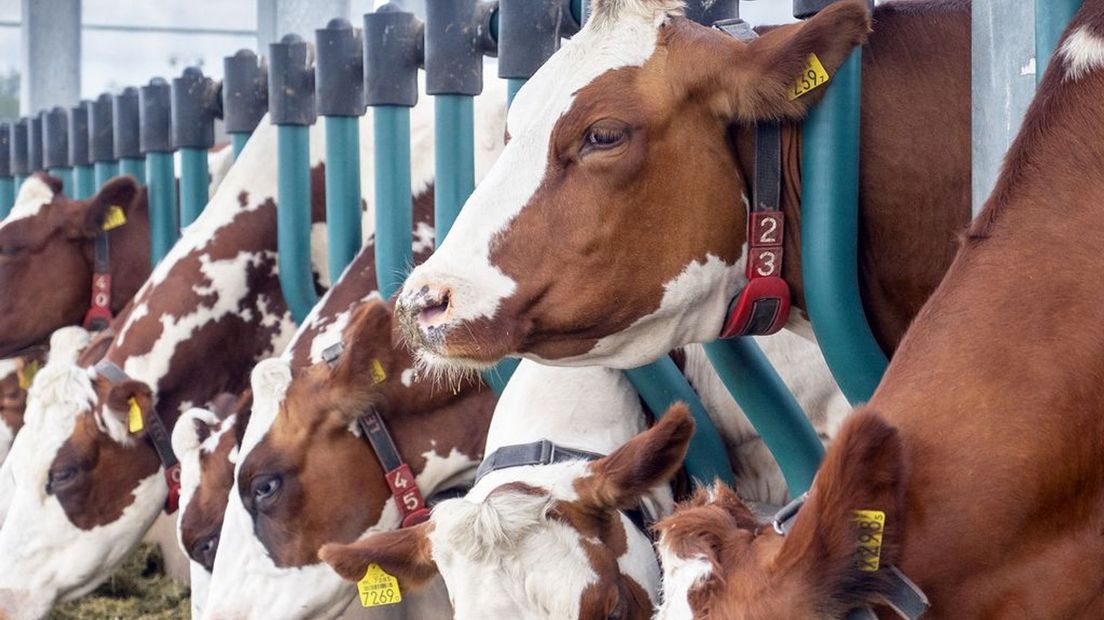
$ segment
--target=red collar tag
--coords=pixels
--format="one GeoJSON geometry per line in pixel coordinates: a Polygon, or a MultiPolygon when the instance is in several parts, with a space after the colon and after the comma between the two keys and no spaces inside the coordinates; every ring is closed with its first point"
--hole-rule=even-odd
{"type": "Polygon", "coordinates": [[[96,331],[106,329],[113,318],[111,310],[112,290],[112,274],[96,272],[92,275],[91,304],[82,324],[85,329],[96,331]]]}
{"type": "Polygon", "coordinates": [[[171,515],[177,511],[179,503],[181,485],[180,480],[180,465],[177,463],[165,469],[164,475],[168,486],[168,494],[165,503],[164,509],[165,513],[171,515]]]}
{"type": "Polygon", "coordinates": [[[749,245],[746,272],[748,283],[731,303],[720,337],[725,338],[753,335],[768,335],[778,332],[787,322],[790,308],[790,288],[781,276],[783,259],[784,217],[782,211],[750,211],[748,215],[748,237],[749,245]]]}
{"type": "Polygon", "coordinates": [[[400,528],[413,526],[428,520],[430,512],[426,505],[423,497],[414,481],[414,477],[408,464],[403,462],[399,467],[386,473],[385,477],[402,517],[400,528]]]}

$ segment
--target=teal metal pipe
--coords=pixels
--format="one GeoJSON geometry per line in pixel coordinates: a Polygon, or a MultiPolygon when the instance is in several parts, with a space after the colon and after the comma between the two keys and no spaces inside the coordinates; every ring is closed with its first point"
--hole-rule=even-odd
{"type": "Polygon", "coordinates": [[[16,194],[17,194],[22,185],[27,179],[29,175],[14,175],[14,186],[16,194]]]}
{"type": "Polygon", "coordinates": [[[250,136],[249,133],[236,132],[234,133],[230,133],[232,153],[235,160],[237,159],[244,148],[250,136]]]}
{"type": "Polygon", "coordinates": [[[85,199],[94,195],[96,190],[94,167],[91,165],[78,165],[73,168],[73,191],[72,196],[76,199],[85,199]]]}
{"type": "Polygon", "coordinates": [[[511,78],[506,80],[507,82],[507,107],[511,106],[520,88],[528,81],[524,79],[511,78]]]}
{"type": "Polygon", "coordinates": [[[173,152],[149,152],[146,157],[151,243],[151,261],[155,267],[167,254],[179,238],[179,227],[176,200],[176,186],[173,152]]]}
{"type": "Polygon", "coordinates": [[[94,183],[96,188],[102,187],[107,181],[114,177],[119,175],[119,166],[118,161],[98,161],[94,163],[94,183]]]}
{"type": "Polygon", "coordinates": [[[626,376],[648,406],[657,416],[661,416],[673,402],[682,401],[688,405],[697,423],[684,464],[689,475],[699,484],[709,484],[718,479],[731,486],[734,482],[725,446],[696,393],[671,359],[666,356],[649,365],[625,371],[626,376]]]}
{"type": "Polygon", "coordinates": [[[1035,0],[1035,34],[1036,66],[1036,79],[1037,83],[1042,80],[1050,60],[1065,29],[1082,4],[1082,0],[1035,0]]]}
{"type": "Polygon", "coordinates": [[[309,127],[304,125],[278,125],[277,130],[277,154],[278,178],[277,197],[278,245],[280,249],[278,259],[279,277],[284,297],[296,323],[301,323],[317,302],[310,252],[311,214],[311,195],[309,157],[309,127]]]}
{"type": "Polygon", "coordinates": [[[379,105],[372,108],[375,156],[374,161],[375,247],[377,284],[381,295],[387,300],[400,288],[408,269],[413,262],[412,245],[413,232],[410,130],[410,110],[407,106],[379,105]]]}
{"type": "Polygon", "coordinates": [[[435,227],[438,247],[447,235],[467,198],[474,189],[474,118],[473,97],[464,95],[435,95],[435,129],[437,138],[435,146],[435,227]]]}
{"type": "Polygon", "coordinates": [[[47,173],[61,180],[62,182],[63,193],[72,196],[73,184],[73,169],[70,167],[54,167],[48,169],[47,173]]]}
{"type": "Polygon", "coordinates": [[[824,454],[824,450],[816,432],[798,403],[752,338],[736,338],[727,340],[719,340],[704,346],[710,361],[725,385],[770,450],[785,477],[791,498],[809,489],[824,454]]]}
{"type": "Polygon", "coordinates": [[[804,127],[802,178],[801,262],[807,307],[812,326],[829,367],[845,396],[854,404],[868,400],[876,388],[887,365],[887,359],[870,330],[861,301],[858,280],[858,214],[859,138],[861,92],[861,49],[857,49],[843,64],[827,88],[824,99],[812,110],[804,127]]]}
{"type": "Polygon", "coordinates": [[[141,186],[146,184],[145,165],[144,158],[130,158],[128,157],[119,159],[119,164],[120,174],[125,175],[129,175],[135,178],[141,186]]]}
{"type": "Polygon", "coordinates": [[[178,150],[181,159],[180,198],[180,213],[181,227],[189,226],[200,216],[209,199],[209,177],[207,151],[200,148],[186,147],[178,150]]]}
{"type": "Polygon", "coordinates": [[[0,177],[0,220],[4,220],[10,212],[14,204],[15,194],[15,185],[13,177],[0,177]]]}
{"type": "Polygon", "coordinates": [[[331,281],[336,281],[359,252],[362,245],[360,164],[359,116],[325,116],[324,120],[326,139],[326,161],[325,172],[328,255],[328,264],[331,281]]]}

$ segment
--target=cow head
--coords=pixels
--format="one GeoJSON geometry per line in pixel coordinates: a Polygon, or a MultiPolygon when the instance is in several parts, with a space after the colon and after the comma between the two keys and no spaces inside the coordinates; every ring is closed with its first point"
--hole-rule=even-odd
{"type": "Polygon", "coordinates": [[[886,589],[885,567],[897,560],[904,515],[904,466],[902,446],[896,430],[871,412],[857,412],[847,422],[828,455],[805,504],[787,536],[779,535],[770,524],[763,524],[732,492],[721,484],[700,492],[691,502],[657,525],[660,536],[659,547],[664,573],[664,601],[656,618],[663,620],[690,617],[706,619],[733,619],[796,617],[814,619],[843,618],[851,609],[877,603],[878,595],[886,589]],[[862,570],[860,548],[869,532],[857,519],[856,511],[882,511],[885,517],[878,570],[862,570]]]}
{"type": "Polygon", "coordinates": [[[729,302],[745,282],[747,186],[730,128],[740,144],[756,120],[799,120],[824,91],[822,87],[792,101],[788,95],[814,52],[831,75],[866,36],[870,18],[864,2],[839,2],[804,23],[778,27],[748,45],[686,19],[675,0],[594,0],[590,22],[527,81],[509,111],[507,130],[511,140],[494,166],[469,199],[445,243],[406,280],[399,302],[406,334],[428,365],[482,367],[515,353],[558,364],[642,365],[687,342],[709,342],[718,336],[729,302]]]}
{"type": "MultiPolygon", "coordinates": [[[[150,273],[148,212],[145,192],[132,177],[116,177],[106,184],[89,200],[73,200],[61,194],[61,181],[39,172],[22,184],[11,214],[0,223],[0,290],[8,291],[0,297],[0,358],[42,342],[57,328],[81,323],[90,306],[95,237],[104,229],[105,219],[114,206],[121,210],[127,222],[109,231],[113,285],[113,311],[119,311],[150,273]]],[[[122,220],[112,218],[112,225],[122,220]]]]}
{"type": "Polygon", "coordinates": [[[636,508],[655,487],[666,482],[681,465],[694,425],[686,406],[677,404],[651,429],[639,435],[608,456],[591,463],[579,461],[540,467],[532,485],[524,480],[499,485],[480,498],[469,497],[442,502],[434,510],[431,522],[414,528],[376,534],[351,545],[327,545],[320,555],[348,580],[360,580],[371,563],[398,577],[401,587],[416,588],[439,571],[444,578],[459,619],[489,618],[650,618],[660,575],[650,541],[621,511],[636,508]]]}
{"type": "Polygon", "coordinates": [[[255,617],[270,608],[295,609],[294,618],[333,617],[348,605],[356,594],[317,558],[318,549],[328,541],[352,542],[369,530],[397,528],[401,520],[377,457],[355,423],[370,407],[381,413],[398,448],[425,494],[472,476],[479,461],[494,400],[491,391],[471,381],[458,386],[439,386],[413,378],[412,359],[394,339],[391,310],[376,300],[357,309],[344,333],[345,350],[332,366],[325,363],[310,366],[294,378],[286,360],[268,360],[258,365],[253,374],[254,410],[243,443],[224,520],[206,613],[217,618],[255,617]]]}

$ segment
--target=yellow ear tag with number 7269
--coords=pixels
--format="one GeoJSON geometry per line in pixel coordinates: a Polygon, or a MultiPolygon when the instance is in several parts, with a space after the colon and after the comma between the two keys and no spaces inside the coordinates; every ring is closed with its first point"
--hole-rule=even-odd
{"type": "Polygon", "coordinates": [[[361,605],[366,608],[395,604],[401,602],[402,598],[397,578],[384,571],[378,564],[370,564],[363,578],[357,582],[357,588],[361,605]]]}
{"type": "Polygon", "coordinates": [[[806,64],[801,74],[797,79],[793,87],[788,95],[788,99],[792,101],[825,84],[830,80],[830,76],[819,59],[815,54],[810,54],[807,59],[806,64]]]}
{"type": "Polygon", "coordinates": [[[144,423],[141,409],[135,398],[131,397],[128,401],[129,406],[128,415],[128,429],[130,433],[137,433],[144,429],[144,423]]]}

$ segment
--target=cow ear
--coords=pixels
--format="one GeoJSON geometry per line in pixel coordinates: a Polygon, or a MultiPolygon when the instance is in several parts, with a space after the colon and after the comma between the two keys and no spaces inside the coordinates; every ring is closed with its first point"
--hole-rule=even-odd
{"type": "Polygon", "coordinates": [[[852,604],[865,604],[862,595],[877,590],[887,565],[895,563],[901,538],[904,513],[907,468],[901,440],[897,430],[874,412],[864,410],[855,413],[846,421],[818,474],[806,504],[798,514],[778,556],[777,564],[791,571],[818,576],[823,593],[844,608],[852,604]]]}
{"type": "Polygon", "coordinates": [[[431,554],[432,547],[428,535],[432,524],[427,522],[413,527],[378,533],[351,544],[326,544],[319,551],[319,558],[328,564],[343,578],[350,581],[358,581],[364,577],[369,565],[375,564],[398,579],[401,589],[418,589],[437,576],[438,570],[431,554]]]}
{"type": "Polygon", "coordinates": [[[652,428],[636,436],[609,455],[590,464],[591,476],[580,479],[576,484],[581,501],[585,504],[601,508],[629,509],[638,505],[641,499],[655,487],[669,480],[681,466],[694,430],[693,419],[685,403],[675,403],[652,428]]]}
{"type": "Polygon", "coordinates": [[[148,385],[140,381],[128,380],[111,388],[104,407],[103,416],[106,429],[110,436],[119,443],[127,445],[134,441],[145,439],[148,430],[150,417],[154,415],[152,392],[148,385]]]}
{"type": "Polygon", "coordinates": [[[391,310],[384,301],[372,300],[357,308],[343,334],[345,349],[334,370],[334,375],[340,384],[348,386],[383,383],[394,371],[392,337],[393,327],[391,310]]]}
{"type": "Polygon", "coordinates": [[[831,5],[813,17],[801,23],[783,26],[770,31],[746,45],[731,38],[716,39],[724,48],[705,55],[698,53],[693,56],[705,60],[690,74],[705,92],[715,113],[730,122],[753,122],[761,120],[800,119],[822,97],[830,81],[855,47],[864,43],[870,30],[870,16],[866,0],[845,0],[831,5]]]}
{"type": "Polygon", "coordinates": [[[184,412],[174,426],[172,433],[172,447],[177,457],[183,459],[187,455],[195,453],[219,424],[219,418],[215,413],[209,410],[200,408],[193,408],[184,412]]]}
{"type": "Polygon", "coordinates": [[[120,176],[112,179],[103,186],[96,195],[86,201],[78,202],[81,233],[87,237],[93,237],[102,231],[114,229],[126,225],[126,221],[135,214],[134,203],[140,192],[137,181],[131,176],[120,176]]]}

